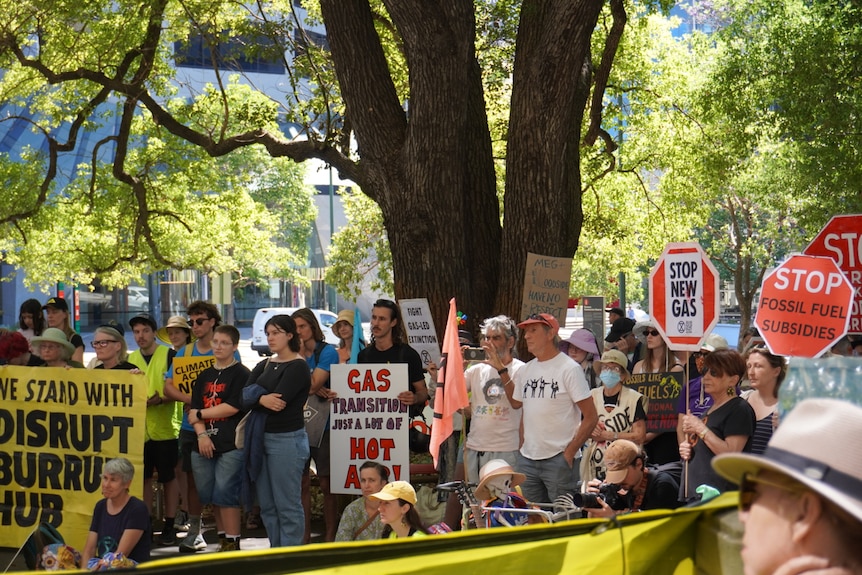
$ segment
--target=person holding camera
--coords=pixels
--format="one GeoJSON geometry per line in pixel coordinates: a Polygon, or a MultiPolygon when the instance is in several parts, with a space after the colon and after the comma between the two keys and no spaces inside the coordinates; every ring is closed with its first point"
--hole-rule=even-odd
{"type": "Polygon", "coordinates": [[[584,493],[574,496],[575,504],[587,510],[589,517],[612,517],[616,514],[654,509],[675,509],[683,504],[678,499],[679,484],[673,476],[666,472],[645,466],[646,456],[639,446],[630,440],[618,439],[609,445],[605,453],[605,461],[607,470],[604,483],[597,479],[590,480],[584,493]]]}

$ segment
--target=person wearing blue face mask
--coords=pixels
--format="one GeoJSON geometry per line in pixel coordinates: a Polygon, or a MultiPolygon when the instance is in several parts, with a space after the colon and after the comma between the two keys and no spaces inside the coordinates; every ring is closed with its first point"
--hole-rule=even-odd
{"type": "Polygon", "coordinates": [[[646,412],[643,395],[622,384],[630,377],[627,368],[628,360],[625,354],[618,350],[608,350],[601,357],[598,370],[601,386],[591,391],[592,398],[599,416],[599,420],[594,429],[587,443],[581,465],[581,477],[585,485],[592,479],[604,480],[606,471],[605,451],[610,443],[617,439],[627,439],[642,447],[646,434],[646,412]]]}

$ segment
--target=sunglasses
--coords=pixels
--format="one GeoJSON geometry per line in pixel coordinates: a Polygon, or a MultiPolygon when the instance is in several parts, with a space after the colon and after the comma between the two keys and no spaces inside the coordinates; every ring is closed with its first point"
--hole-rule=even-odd
{"type": "Polygon", "coordinates": [[[764,485],[792,493],[797,493],[801,490],[797,487],[769,480],[758,476],[755,476],[745,473],[740,483],[739,496],[739,510],[742,512],[748,512],[756,501],[759,495],[756,488],[758,484],[764,485]]]}
{"type": "Polygon", "coordinates": [[[211,320],[213,318],[197,318],[196,320],[189,319],[188,324],[190,327],[194,325],[201,326],[206,322],[211,320]]]}
{"type": "Polygon", "coordinates": [[[653,329],[651,330],[648,329],[643,332],[645,336],[659,336],[660,334],[658,330],[653,329]]]}

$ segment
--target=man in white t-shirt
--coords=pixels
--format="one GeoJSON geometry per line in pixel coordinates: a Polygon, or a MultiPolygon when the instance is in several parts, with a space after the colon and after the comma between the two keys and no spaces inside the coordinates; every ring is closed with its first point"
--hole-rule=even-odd
{"type": "Polygon", "coordinates": [[[465,380],[471,395],[470,403],[471,415],[470,430],[466,440],[464,456],[468,483],[478,483],[480,469],[490,460],[503,459],[513,467],[517,464],[517,453],[520,443],[521,409],[512,407],[503,385],[502,374],[507,373],[511,379],[524,363],[511,355],[516,347],[518,331],[514,321],[505,314],[485,319],[481,326],[482,333],[482,346],[486,352],[486,360],[472,366],[465,371],[465,380]]]}
{"type": "Polygon", "coordinates": [[[528,351],[535,356],[512,377],[504,371],[501,376],[510,403],[514,408],[522,407],[523,440],[518,456],[517,470],[527,476],[521,487],[523,495],[530,502],[552,502],[560,495],[574,491],[579,477],[579,457],[581,449],[599,420],[583,370],[570,358],[559,351],[559,323],[553,315],[543,313],[531,315],[517,326],[522,330],[528,351]]]}

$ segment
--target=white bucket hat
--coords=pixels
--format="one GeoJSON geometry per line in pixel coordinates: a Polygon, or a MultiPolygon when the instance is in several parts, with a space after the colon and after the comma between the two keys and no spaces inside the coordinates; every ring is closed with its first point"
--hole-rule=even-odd
{"type": "Polygon", "coordinates": [[[744,474],[754,475],[765,470],[782,474],[803,484],[862,521],[862,408],[845,401],[830,399],[807,399],[799,403],[784,419],[771,438],[763,455],[737,453],[719,455],[712,460],[713,467],[719,474],[739,484],[744,474]]]}

